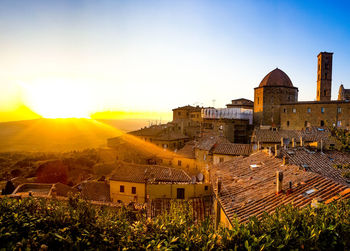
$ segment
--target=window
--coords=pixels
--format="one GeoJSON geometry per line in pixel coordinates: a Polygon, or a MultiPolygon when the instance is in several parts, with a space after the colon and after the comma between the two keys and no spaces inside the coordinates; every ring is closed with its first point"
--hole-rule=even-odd
{"type": "Polygon", "coordinates": [[[184,199],[185,197],[185,189],[183,188],[177,188],[177,199],[184,199]]]}
{"type": "Polygon", "coordinates": [[[293,108],[293,113],[296,113],[296,108],[293,108]]]}
{"type": "Polygon", "coordinates": [[[259,96],[257,99],[257,103],[259,104],[259,96]]]}
{"type": "Polygon", "coordinates": [[[124,185],[120,185],[120,192],[123,193],[124,193],[124,185]]]}
{"type": "Polygon", "coordinates": [[[181,115],[181,112],[178,112],[178,115],[181,115]]]}
{"type": "Polygon", "coordinates": [[[342,124],[341,121],[337,121],[337,127],[341,127],[342,124]]]}
{"type": "Polygon", "coordinates": [[[341,107],[338,107],[337,110],[338,113],[341,113],[341,107]]]}
{"type": "Polygon", "coordinates": [[[325,112],[325,108],[323,107],[321,107],[321,113],[324,113],[325,112]]]}
{"type": "Polygon", "coordinates": [[[131,190],[132,194],[136,194],[136,187],[132,187],[132,192],[131,190]]]}
{"type": "Polygon", "coordinates": [[[324,121],[322,119],[320,122],[320,126],[323,127],[324,125],[324,121]]]}
{"type": "Polygon", "coordinates": [[[307,108],[307,112],[310,113],[311,113],[311,108],[307,108]]]}
{"type": "Polygon", "coordinates": [[[222,157],[220,157],[219,160],[220,163],[224,162],[224,158],[222,157]]]}
{"type": "Polygon", "coordinates": [[[180,160],[178,160],[178,166],[181,166],[182,165],[182,161],[180,160]]]}
{"type": "Polygon", "coordinates": [[[327,94],[327,91],[325,89],[324,91],[324,96],[328,95],[327,94]]]}
{"type": "Polygon", "coordinates": [[[304,123],[304,127],[307,127],[308,126],[308,122],[306,120],[304,123]]]}
{"type": "Polygon", "coordinates": [[[285,109],[284,107],[284,113],[288,112],[287,111],[286,107],[285,109]]]}
{"type": "Polygon", "coordinates": [[[205,191],[209,190],[208,189],[208,186],[205,186],[205,191]]]}
{"type": "Polygon", "coordinates": [[[288,120],[286,123],[287,127],[289,127],[290,123],[288,120]]]}

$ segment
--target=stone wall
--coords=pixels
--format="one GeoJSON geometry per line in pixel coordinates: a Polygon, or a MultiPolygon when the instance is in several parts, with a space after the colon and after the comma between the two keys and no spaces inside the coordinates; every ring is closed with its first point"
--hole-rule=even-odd
{"type": "Polygon", "coordinates": [[[283,103],[294,102],[298,101],[298,89],[294,87],[266,86],[255,88],[254,97],[254,121],[255,125],[263,125],[280,126],[280,104],[283,103]]]}
{"type": "Polygon", "coordinates": [[[340,101],[316,102],[301,102],[289,104],[285,104],[281,105],[280,109],[281,121],[281,129],[295,129],[299,130],[307,127],[314,126],[322,127],[325,126],[337,126],[341,128],[349,128],[350,122],[350,102],[340,101]]]}

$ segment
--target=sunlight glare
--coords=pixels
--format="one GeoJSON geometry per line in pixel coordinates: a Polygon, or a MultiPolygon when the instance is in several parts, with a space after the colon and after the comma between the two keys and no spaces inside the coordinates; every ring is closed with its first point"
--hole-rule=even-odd
{"type": "Polygon", "coordinates": [[[92,105],[88,86],[78,81],[64,80],[57,79],[51,80],[45,79],[47,80],[37,80],[30,83],[23,83],[21,84],[23,92],[25,104],[32,110],[45,118],[89,118],[90,116],[92,105]]]}

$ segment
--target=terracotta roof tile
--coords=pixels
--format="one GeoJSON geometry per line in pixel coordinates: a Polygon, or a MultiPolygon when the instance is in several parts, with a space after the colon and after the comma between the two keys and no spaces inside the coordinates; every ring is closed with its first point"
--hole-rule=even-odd
{"type": "Polygon", "coordinates": [[[330,178],[336,181],[346,184],[350,181],[342,176],[342,170],[336,169],[334,165],[341,164],[350,164],[350,153],[341,152],[337,151],[326,151],[322,152],[318,151],[311,151],[303,147],[297,147],[299,148],[287,149],[281,149],[281,156],[285,156],[289,158],[289,163],[300,166],[301,167],[312,172],[314,172],[330,178]]]}
{"type": "Polygon", "coordinates": [[[227,143],[231,143],[225,138],[220,136],[212,135],[206,135],[198,139],[195,146],[198,149],[209,151],[217,144],[227,143]]]}
{"type": "Polygon", "coordinates": [[[294,137],[295,142],[300,142],[300,138],[301,136],[304,142],[314,142],[323,140],[324,142],[333,143],[336,141],[331,137],[331,133],[328,129],[315,127],[311,127],[306,130],[287,130],[279,129],[281,130],[260,129],[258,128],[254,130],[252,138],[252,142],[257,143],[257,142],[266,143],[280,143],[282,138],[287,139],[291,142],[294,137]]]}
{"type": "Polygon", "coordinates": [[[250,144],[245,144],[227,143],[219,143],[214,146],[213,154],[232,155],[238,155],[249,156],[250,153],[252,148],[250,144]]]}
{"type": "Polygon", "coordinates": [[[119,163],[113,172],[114,173],[110,179],[111,180],[133,182],[140,183],[144,183],[147,178],[147,183],[157,183],[161,182],[172,183],[184,183],[191,182],[191,178],[184,170],[167,167],[154,165],[139,165],[127,163],[119,163]]]}
{"type": "Polygon", "coordinates": [[[298,166],[290,164],[288,165],[282,165],[281,159],[271,157],[267,154],[263,152],[258,152],[246,157],[237,157],[232,160],[214,166],[211,171],[211,176],[214,186],[214,191],[216,191],[216,182],[217,178],[221,179],[222,185],[221,191],[218,195],[219,201],[229,219],[233,219],[236,215],[242,223],[252,216],[261,216],[264,212],[271,213],[280,205],[291,204],[300,207],[310,204],[313,198],[318,198],[324,201],[335,196],[341,192],[344,192],[348,187],[314,173],[305,171],[298,166]],[[283,171],[283,193],[276,195],[276,171],[283,171]],[[289,191],[289,182],[292,182],[292,189],[289,191]]]}
{"type": "Polygon", "coordinates": [[[186,158],[195,159],[195,142],[193,141],[189,142],[187,142],[184,147],[177,151],[177,155],[179,155],[186,158]]]}

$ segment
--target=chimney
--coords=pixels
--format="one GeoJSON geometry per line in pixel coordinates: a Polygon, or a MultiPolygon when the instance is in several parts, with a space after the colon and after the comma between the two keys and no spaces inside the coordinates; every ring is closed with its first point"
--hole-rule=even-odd
{"type": "Polygon", "coordinates": [[[292,140],[292,146],[293,148],[297,145],[295,143],[295,139],[293,137],[292,140]]]}
{"type": "Polygon", "coordinates": [[[283,176],[283,172],[281,171],[277,171],[276,174],[276,194],[280,194],[282,191],[283,176]]]}
{"type": "Polygon", "coordinates": [[[303,147],[303,138],[304,137],[300,136],[300,146],[303,147]]]}
{"type": "Polygon", "coordinates": [[[283,157],[283,165],[285,165],[289,164],[289,161],[288,157],[284,156],[283,157]]]}
{"type": "Polygon", "coordinates": [[[279,149],[277,144],[275,144],[275,157],[278,157],[280,154],[280,149],[279,149]]]}

